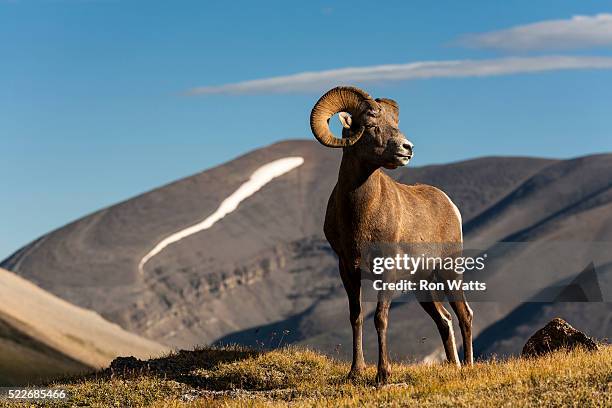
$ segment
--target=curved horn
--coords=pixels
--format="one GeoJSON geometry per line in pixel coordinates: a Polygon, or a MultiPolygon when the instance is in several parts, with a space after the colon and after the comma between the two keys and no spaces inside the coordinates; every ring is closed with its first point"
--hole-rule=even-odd
{"type": "Polygon", "coordinates": [[[334,148],[351,146],[356,143],[363,134],[364,128],[362,128],[354,135],[348,138],[336,138],[329,128],[329,119],[335,114],[339,112],[345,111],[353,115],[358,114],[361,103],[365,101],[376,103],[365,91],[355,87],[348,87],[344,86],[334,88],[323,95],[317,102],[311,111],[310,122],[311,129],[313,134],[318,141],[325,146],[334,148]]]}
{"type": "Polygon", "coordinates": [[[390,111],[391,115],[396,123],[396,125],[399,121],[399,106],[396,101],[392,100],[393,99],[381,98],[377,98],[375,101],[384,106],[390,111]]]}

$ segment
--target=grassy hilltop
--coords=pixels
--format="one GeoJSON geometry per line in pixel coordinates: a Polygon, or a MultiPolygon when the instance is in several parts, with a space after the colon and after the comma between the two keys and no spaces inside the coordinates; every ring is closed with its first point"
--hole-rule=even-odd
{"type": "Polygon", "coordinates": [[[135,362],[128,368],[103,371],[91,376],[64,381],[54,384],[68,389],[72,394],[71,406],[121,406],[192,407],[216,405],[229,407],[240,406],[283,406],[289,404],[299,406],[363,406],[484,406],[612,406],[612,346],[605,346],[596,352],[577,351],[556,353],[537,359],[519,359],[479,362],[472,368],[457,369],[446,365],[424,365],[394,364],[392,380],[393,384],[379,388],[374,386],[375,366],[369,366],[366,374],[360,381],[353,383],[346,380],[348,365],[309,350],[290,347],[281,350],[261,352],[235,347],[197,349],[193,351],[183,351],[146,362],[135,362]]]}

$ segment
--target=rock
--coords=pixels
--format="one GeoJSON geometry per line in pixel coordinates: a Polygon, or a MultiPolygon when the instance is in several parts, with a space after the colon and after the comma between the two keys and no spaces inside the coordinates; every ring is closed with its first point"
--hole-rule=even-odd
{"type": "Polygon", "coordinates": [[[121,372],[137,370],[143,368],[144,362],[132,356],[127,357],[118,357],[113,360],[110,365],[111,372],[121,372]]]}
{"type": "Polygon", "coordinates": [[[564,320],[560,318],[554,318],[548,324],[531,336],[524,346],[521,355],[524,357],[534,357],[559,350],[563,349],[570,350],[580,347],[590,350],[597,350],[598,347],[595,341],[573,327],[564,320]]]}

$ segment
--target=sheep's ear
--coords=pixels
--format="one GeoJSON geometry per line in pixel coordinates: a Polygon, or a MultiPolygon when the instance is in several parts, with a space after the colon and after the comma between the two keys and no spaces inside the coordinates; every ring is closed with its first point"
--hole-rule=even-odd
{"type": "Polygon", "coordinates": [[[346,112],[340,112],[338,116],[340,122],[344,128],[348,129],[351,127],[352,119],[350,114],[346,112]]]}

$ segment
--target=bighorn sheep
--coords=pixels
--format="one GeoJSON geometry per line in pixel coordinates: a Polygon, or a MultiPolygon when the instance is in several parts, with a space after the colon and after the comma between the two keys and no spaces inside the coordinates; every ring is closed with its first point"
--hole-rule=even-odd
{"type": "MultiPolygon", "coordinates": [[[[388,99],[374,99],[362,90],[354,87],[336,87],[323,95],[313,107],[310,118],[311,130],[318,141],[327,147],[343,148],[338,180],[328,202],[324,226],[324,234],[339,258],[339,270],[348,297],[353,337],[353,356],[349,379],[358,376],[365,367],[362,345],[361,262],[362,248],[374,242],[399,243],[449,243],[462,247],[461,217],[457,208],[443,191],[428,185],[406,185],[396,182],[379,168],[393,169],[407,165],[413,154],[413,146],[399,130],[399,107],[395,101],[388,99]],[[329,128],[329,119],[337,113],[343,126],[342,138],[336,138],[329,128]]],[[[431,299],[419,302],[434,321],[440,333],[448,362],[460,366],[454,337],[451,315],[439,300],[431,299]]],[[[390,375],[390,364],[387,348],[387,330],[390,299],[379,294],[375,315],[375,326],[378,334],[379,352],[377,383],[386,384],[390,375]]],[[[460,297],[448,300],[458,319],[463,339],[464,364],[473,364],[472,339],[472,313],[461,292],[460,297]]]]}

